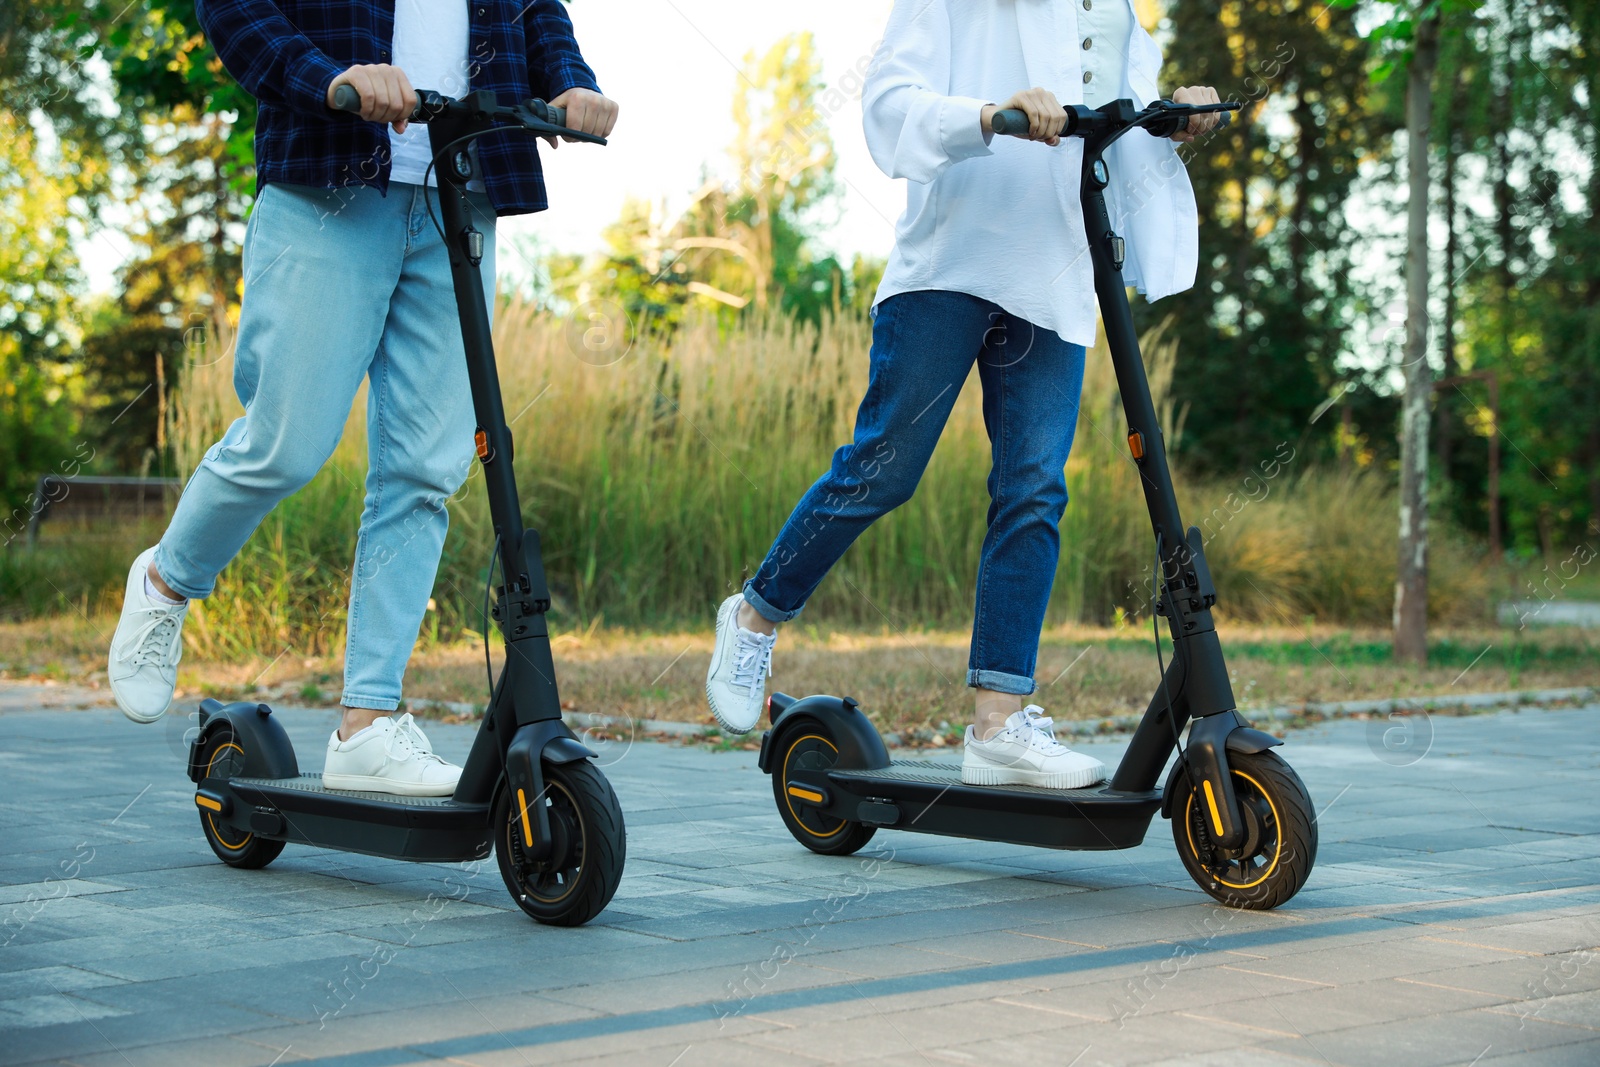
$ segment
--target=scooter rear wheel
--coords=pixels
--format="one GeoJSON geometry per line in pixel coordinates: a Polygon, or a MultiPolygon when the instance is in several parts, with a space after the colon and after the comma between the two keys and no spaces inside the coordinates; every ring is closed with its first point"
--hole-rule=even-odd
{"type": "MultiPolygon", "coordinates": [[[[226,864],[240,869],[259,869],[271,863],[283,850],[285,841],[265,839],[249,831],[238,829],[216,818],[213,812],[201,808],[199,814],[203,832],[214,853],[226,864]]],[[[217,729],[206,741],[201,757],[201,765],[207,768],[207,778],[226,779],[242,773],[246,755],[230,729],[217,729]]]]}
{"type": "Polygon", "coordinates": [[[1228,753],[1234,788],[1244,816],[1247,835],[1244,845],[1232,851],[1214,845],[1203,799],[1183,769],[1174,771],[1182,776],[1175,786],[1171,823],[1177,850],[1188,872],[1206,893],[1229,907],[1251,910],[1270,910],[1289,900],[1306,883],[1315,861],[1318,839],[1314,808],[1304,785],[1291,767],[1270,750],[1257,753],[1228,753]]]}
{"type": "Polygon", "coordinates": [[[543,764],[546,787],[543,799],[551,831],[551,851],[548,860],[535,863],[524,848],[522,813],[503,789],[493,812],[495,849],[501,874],[511,895],[524,912],[541,923],[564,926],[583,925],[606,907],[621,881],[626,851],[624,819],[614,792],[603,774],[585,759],[568,764],[543,764]]]}
{"type": "Polygon", "coordinates": [[[806,722],[786,731],[779,737],[771,776],[776,805],[785,825],[797,841],[812,851],[827,855],[851,855],[866,845],[875,834],[876,828],[827,815],[789,794],[788,787],[791,772],[797,769],[823,771],[835,766],[838,756],[838,746],[827,730],[818,723],[806,722]]]}

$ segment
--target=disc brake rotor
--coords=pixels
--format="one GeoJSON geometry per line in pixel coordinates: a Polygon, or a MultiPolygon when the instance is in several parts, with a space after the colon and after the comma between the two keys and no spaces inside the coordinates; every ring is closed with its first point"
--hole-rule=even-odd
{"type": "Polygon", "coordinates": [[[1278,829],[1275,824],[1270,803],[1246,782],[1237,782],[1235,789],[1244,824],[1245,840],[1237,849],[1227,849],[1216,845],[1198,806],[1190,804],[1190,821],[1191,837],[1195,841],[1201,865],[1217,879],[1236,885],[1254,881],[1262,865],[1257,862],[1275,855],[1278,845],[1278,829]]]}
{"type": "Polygon", "coordinates": [[[513,862],[525,891],[534,897],[544,900],[555,900],[565,896],[576,882],[583,865],[583,839],[581,822],[569,796],[564,789],[552,783],[548,788],[546,810],[551,835],[550,850],[547,859],[538,862],[529,856],[520,836],[508,823],[507,829],[513,862]]]}

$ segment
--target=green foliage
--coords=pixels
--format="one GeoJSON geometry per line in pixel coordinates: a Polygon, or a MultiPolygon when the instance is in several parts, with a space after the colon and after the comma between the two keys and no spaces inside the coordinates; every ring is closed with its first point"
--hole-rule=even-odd
{"type": "Polygon", "coordinates": [[[84,18],[112,27],[100,44],[101,54],[110,66],[120,103],[130,114],[194,122],[199,114],[229,117],[227,122],[205,124],[210,136],[221,136],[225,147],[213,155],[235,194],[249,194],[254,182],[253,139],[257,102],[228,75],[215,51],[201,32],[193,0],[165,0],[140,5],[136,15],[116,15],[128,10],[124,0],[93,0],[86,4],[55,4],[70,10],[82,8],[84,18]]]}
{"type": "Polygon", "coordinates": [[[814,326],[829,312],[864,299],[856,282],[874,276],[873,266],[860,263],[848,270],[833,257],[818,255],[813,244],[819,222],[837,192],[834,147],[818,102],[825,88],[811,33],[785,36],[762,55],[748,54],[734,91],[733,110],[738,133],[728,152],[735,171],[731,181],[706,180],[683,215],[669,221],[644,202],[626,203],[621,218],[604,232],[605,250],[593,266],[566,278],[565,293],[579,304],[597,295],[617,300],[634,320],[674,328],[691,307],[717,312],[725,322],[742,309],[760,315],[773,308],[814,326]]]}
{"type": "Polygon", "coordinates": [[[1238,122],[1185,155],[1199,205],[1201,261],[1197,288],[1162,302],[1160,310],[1173,312],[1184,369],[1175,391],[1191,412],[1182,453],[1186,462],[1216,473],[1248,468],[1286,440],[1329,455],[1332,439],[1307,426],[1310,415],[1345,376],[1339,365],[1356,305],[1349,270],[1360,243],[1346,216],[1362,159],[1382,144],[1388,130],[1368,114],[1368,84],[1363,67],[1365,48],[1351,13],[1313,5],[1286,7],[1272,0],[1185,0],[1170,7],[1172,32],[1162,85],[1212,84],[1223,97],[1249,102],[1238,122]]]}
{"type": "Polygon", "coordinates": [[[0,109],[0,508],[9,518],[3,540],[9,544],[18,523],[26,527],[26,513],[38,507],[30,498],[39,474],[58,473],[57,465],[70,456],[80,420],[75,405],[81,386],[67,358],[76,337],[70,319],[71,303],[82,285],[70,232],[62,224],[68,201],[82,186],[64,161],[42,152],[25,117],[0,109]]]}
{"type": "Polygon", "coordinates": [[[1593,165],[1600,148],[1595,102],[1600,92],[1600,12],[1593,4],[1555,0],[1496,0],[1472,14],[1447,15],[1438,94],[1456,103],[1441,114],[1440,152],[1458,156],[1460,264],[1456,281],[1462,308],[1454,360],[1462,369],[1495,373],[1502,399],[1499,425],[1492,424],[1482,385],[1445,390],[1446,413],[1470,436],[1447,472],[1452,491],[1449,503],[1458,520],[1479,532],[1486,527],[1487,436],[1498,435],[1503,456],[1504,516],[1510,547],[1520,554],[1560,558],[1600,533],[1600,349],[1600,171],[1593,165]]]}

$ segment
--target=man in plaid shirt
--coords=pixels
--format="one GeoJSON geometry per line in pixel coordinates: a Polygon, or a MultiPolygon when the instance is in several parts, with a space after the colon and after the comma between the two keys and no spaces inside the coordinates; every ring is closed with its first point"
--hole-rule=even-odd
{"type": "MultiPolygon", "coordinates": [[[[446,249],[428,214],[429,154],[425,127],[407,127],[418,85],[454,97],[487,88],[506,101],[536,96],[566,108],[569,127],[604,137],[614,126],[618,107],[599,92],[560,0],[198,0],[200,23],[230,72],[261,103],[255,138],[258,192],[244,243],[244,294],[235,350],[235,387],[245,411],[199,463],[159,544],[137,556],[129,573],[124,608],[108,657],[111,690],[128,718],[146,723],[158,720],[172,701],[188,599],[210,595],[218,575],[277,503],[311,480],[333,452],[361,383],[367,381],[368,471],[348,607],[342,725],[329,738],[324,785],[413,795],[450,795],[461,772],[435,755],[409,714],[396,717],[403,674],[429,600],[448,523],[446,504],[470,470],[475,423],[446,249]],[[356,88],[363,104],[359,118],[331,110],[332,93],[343,83],[356,88]]],[[[484,180],[468,185],[468,198],[487,240],[482,266],[486,293],[494,290],[493,218],[547,207],[536,146],[527,134],[506,131],[475,143],[484,180]]]]}

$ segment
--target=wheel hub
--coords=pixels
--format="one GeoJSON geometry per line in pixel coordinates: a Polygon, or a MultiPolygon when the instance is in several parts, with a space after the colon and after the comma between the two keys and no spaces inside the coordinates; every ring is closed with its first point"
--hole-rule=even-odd
{"type": "Polygon", "coordinates": [[[536,861],[528,854],[515,819],[509,821],[502,831],[506,834],[520,895],[544,901],[558,900],[568,895],[578,880],[584,862],[582,827],[571,797],[560,786],[553,784],[547,790],[546,813],[551,835],[550,848],[547,859],[536,861]]]}
{"type": "Polygon", "coordinates": [[[1215,842],[1210,826],[1195,806],[1191,823],[1191,833],[1196,843],[1201,863],[1215,878],[1223,880],[1239,880],[1240,875],[1251,871],[1258,861],[1267,859],[1277,845],[1277,832],[1273,822],[1272,809],[1266,798],[1253,790],[1245,788],[1235,788],[1244,831],[1244,840],[1238,848],[1223,848],[1215,842]]]}

